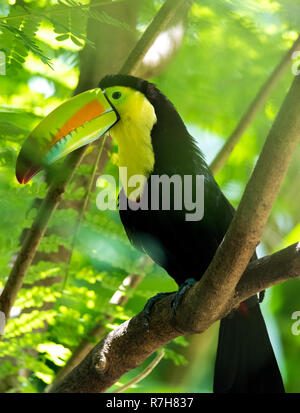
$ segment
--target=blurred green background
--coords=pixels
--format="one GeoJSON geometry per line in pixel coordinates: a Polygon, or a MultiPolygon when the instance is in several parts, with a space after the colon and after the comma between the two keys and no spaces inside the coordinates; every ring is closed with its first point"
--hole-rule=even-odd
{"type": "MultiPolygon", "coordinates": [[[[148,298],[157,292],[174,291],[176,286],[172,279],[161,269],[146,260],[130,246],[116,211],[98,211],[95,200],[104,181],[99,180],[91,195],[88,209],[84,211],[74,246],[74,232],[92,174],[97,148],[96,142],[78,169],[64,196],[64,201],[54,215],[16,301],[0,347],[0,392],[43,392],[84,338],[93,343],[99,341],[88,332],[99,322],[107,332],[140,311],[148,298]],[[125,306],[113,304],[111,298],[129,274],[139,274],[141,282],[137,287],[127,291],[128,302],[125,306]]],[[[104,74],[117,72],[134,45],[164,2],[158,0],[92,1],[1,0],[0,8],[0,289],[4,286],[27,229],[31,227],[40,201],[47,192],[47,181],[41,172],[27,186],[20,186],[15,177],[15,162],[21,144],[37,122],[72,94],[96,86],[104,74]]],[[[175,105],[210,163],[237,124],[261,86],[298,36],[300,24],[300,3],[296,0],[212,0],[197,0],[186,4],[152,46],[136,75],[151,79],[175,105]]],[[[164,357],[150,375],[126,391],[133,392],[211,392],[218,326],[214,325],[203,334],[178,339],[166,346],[164,357]]],[[[292,62],[264,107],[246,132],[216,179],[231,203],[237,206],[269,130],[293,78],[292,62]]],[[[292,313],[300,310],[299,293],[299,280],[295,279],[268,290],[262,308],[288,393],[300,391],[299,355],[300,335],[292,335],[292,313]]],[[[258,256],[269,254],[300,240],[300,152],[298,148],[283,184],[258,248],[258,256]]],[[[117,177],[117,147],[107,142],[96,176],[103,172],[117,177]]],[[[139,374],[155,356],[138,368],[125,375],[110,391],[117,389],[139,374]]]]}

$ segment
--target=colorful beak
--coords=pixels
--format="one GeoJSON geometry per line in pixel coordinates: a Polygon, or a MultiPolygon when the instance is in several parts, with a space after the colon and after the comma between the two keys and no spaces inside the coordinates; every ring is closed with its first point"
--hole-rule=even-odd
{"type": "Polygon", "coordinates": [[[104,92],[98,88],[77,95],[65,102],[54,110],[36,126],[24,143],[19,154],[16,165],[16,176],[19,182],[25,184],[37,173],[44,168],[73,151],[94,141],[107,132],[119,119],[118,114],[106,98],[104,92]]]}

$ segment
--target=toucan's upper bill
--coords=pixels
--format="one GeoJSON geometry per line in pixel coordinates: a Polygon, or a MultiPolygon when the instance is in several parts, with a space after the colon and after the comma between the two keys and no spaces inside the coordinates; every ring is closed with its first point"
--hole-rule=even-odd
{"type": "Polygon", "coordinates": [[[77,149],[90,143],[104,134],[118,121],[119,117],[117,112],[110,103],[101,89],[97,88],[92,90],[87,91],[73,97],[58,107],[39,123],[23,144],[16,163],[16,177],[20,183],[26,183],[38,172],[69,153],[77,149]]]}

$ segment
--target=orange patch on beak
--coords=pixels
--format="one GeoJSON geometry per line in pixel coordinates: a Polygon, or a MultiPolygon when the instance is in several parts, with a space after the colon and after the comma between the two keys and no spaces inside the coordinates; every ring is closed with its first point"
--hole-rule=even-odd
{"type": "Polygon", "coordinates": [[[105,110],[104,106],[96,98],[85,105],[72,116],[68,119],[66,123],[61,127],[57,133],[54,138],[54,144],[58,142],[62,138],[83,124],[101,115],[105,110]]]}

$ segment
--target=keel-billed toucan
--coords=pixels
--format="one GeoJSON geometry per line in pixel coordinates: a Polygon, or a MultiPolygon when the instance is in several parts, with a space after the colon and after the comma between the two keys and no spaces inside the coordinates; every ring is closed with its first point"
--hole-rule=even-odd
{"type": "MultiPolygon", "coordinates": [[[[188,278],[199,279],[204,274],[227,230],[234,214],[233,208],[220,190],[209,169],[202,154],[173,105],[154,85],[144,80],[130,76],[121,75],[105,76],[99,84],[99,88],[79,94],[60,106],[44,119],[34,130],[25,142],[18,157],[16,168],[16,175],[19,183],[25,183],[37,172],[72,151],[95,140],[107,132],[118,143],[119,167],[127,167],[127,179],[135,175],[144,175],[145,185],[141,185],[139,195],[132,198],[130,189],[120,193],[129,203],[138,204],[143,199],[145,188],[151,193],[151,175],[168,176],[179,175],[184,180],[184,176],[204,175],[204,215],[199,221],[186,220],[186,211],[184,205],[181,210],[174,207],[174,201],[167,210],[160,203],[158,208],[129,208],[120,210],[120,217],[130,241],[137,248],[148,254],[152,259],[166,270],[181,287],[188,278]]],[[[282,380],[260,309],[257,297],[252,297],[221,321],[215,371],[214,392],[284,392],[282,380]]],[[[126,182],[122,182],[123,186],[127,187],[126,182]]],[[[175,194],[171,190],[170,197],[175,194]]],[[[121,181],[125,179],[121,174],[121,181]]]]}

